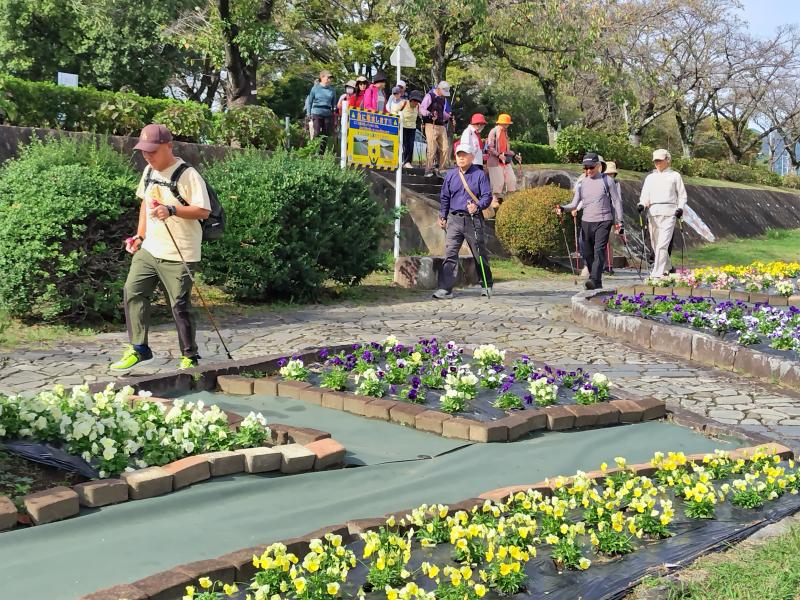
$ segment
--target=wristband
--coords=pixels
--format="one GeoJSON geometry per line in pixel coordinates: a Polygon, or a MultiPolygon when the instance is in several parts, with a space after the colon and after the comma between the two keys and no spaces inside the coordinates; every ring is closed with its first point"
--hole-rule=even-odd
{"type": "Polygon", "coordinates": [[[141,236],[137,234],[131,239],[136,240],[140,240],[138,241],[143,242],[144,238],[141,236]]]}
{"type": "Polygon", "coordinates": [[[168,213],[169,211],[169,216],[175,216],[176,214],[176,207],[171,205],[167,205],[168,213]]]}

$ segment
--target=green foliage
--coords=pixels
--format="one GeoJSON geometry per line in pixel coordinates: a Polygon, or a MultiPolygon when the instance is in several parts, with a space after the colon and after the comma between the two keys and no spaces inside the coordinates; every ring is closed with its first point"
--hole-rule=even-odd
{"type": "Polygon", "coordinates": [[[275,298],[305,299],[317,296],[323,283],[329,279],[348,285],[356,284],[380,264],[379,242],[383,235],[386,219],[378,205],[370,198],[367,185],[361,173],[354,170],[342,170],[332,158],[301,157],[293,153],[277,152],[268,158],[255,150],[237,154],[215,164],[204,172],[206,179],[216,190],[228,216],[225,237],[204,249],[203,271],[207,282],[221,286],[238,299],[253,301],[275,298]]]}
{"type": "Polygon", "coordinates": [[[98,109],[92,112],[89,117],[95,131],[113,135],[130,135],[138,132],[146,125],[147,109],[141,101],[128,94],[117,94],[115,99],[103,102],[98,109]]]}
{"type": "Polygon", "coordinates": [[[254,105],[245,105],[247,106],[236,107],[218,115],[216,130],[216,142],[228,145],[237,143],[244,147],[256,147],[266,149],[274,149],[282,146],[284,135],[284,131],[280,122],[273,111],[266,107],[254,105]]]}
{"type": "Polygon", "coordinates": [[[546,144],[531,143],[512,140],[511,145],[513,151],[522,155],[523,161],[526,164],[552,163],[557,162],[557,156],[554,148],[546,144]]]}
{"type": "Polygon", "coordinates": [[[135,228],[138,211],[134,193],[136,177],[132,169],[124,165],[120,156],[113,158],[109,147],[94,149],[70,140],[61,140],[32,146],[24,151],[19,159],[10,161],[0,172],[0,268],[5,275],[0,281],[0,304],[11,316],[28,320],[59,322],[78,322],[119,317],[123,281],[128,262],[120,241],[135,228]],[[69,163],[69,154],[72,149],[74,160],[69,163]]]}
{"type": "Polygon", "coordinates": [[[744,164],[734,164],[724,161],[712,161],[701,158],[688,159],[680,157],[674,157],[672,163],[674,169],[687,176],[700,177],[725,180],[743,183],[751,183],[778,187],[783,186],[792,187],[787,184],[787,177],[783,177],[763,166],[752,166],[744,164]]]}
{"type": "MultiPolygon", "coordinates": [[[[559,217],[554,212],[555,205],[568,203],[572,196],[572,192],[553,186],[544,186],[516,192],[508,196],[498,211],[496,219],[496,231],[498,239],[506,250],[526,264],[541,261],[546,257],[566,253],[559,217]]],[[[571,219],[564,219],[564,227],[571,241],[573,234],[571,219]]]]}
{"type": "Polygon", "coordinates": [[[585,152],[596,152],[604,157],[608,161],[615,161],[618,168],[622,168],[639,171],[648,171],[652,169],[652,149],[646,146],[633,147],[622,133],[608,133],[603,131],[574,126],[565,127],[559,134],[555,146],[555,151],[560,161],[565,162],[579,162],[585,152]]]}
{"type": "Polygon", "coordinates": [[[169,128],[177,141],[192,142],[202,141],[207,138],[211,131],[212,117],[210,109],[202,104],[191,102],[174,103],[153,115],[153,122],[162,124],[169,128]]]}

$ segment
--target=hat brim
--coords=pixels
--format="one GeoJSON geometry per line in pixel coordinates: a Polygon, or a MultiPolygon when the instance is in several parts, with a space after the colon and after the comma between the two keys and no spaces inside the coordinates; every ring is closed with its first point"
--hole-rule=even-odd
{"type": "Polygon", "coordinates": [[[443,96],[449,97],[451,95],[449,89],[444,89],[440,88],[441,91],[443,96]]]}
{"type": "Polygon", "coordinates": [[[144,141],[140,141],[134,146],[134,150],[138,150],[146,152],[153,152],[157,151],[161,144],[152,142],[144,141]]]}
{"type": "Polygon", "coordinates": [[[587,167],[595,168],[599,163],[600,165],[599,161],[583,161],[581,166],[587,167]]]}

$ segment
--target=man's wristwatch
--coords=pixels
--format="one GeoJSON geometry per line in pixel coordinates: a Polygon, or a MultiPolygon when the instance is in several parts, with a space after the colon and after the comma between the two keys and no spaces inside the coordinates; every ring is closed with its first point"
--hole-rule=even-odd
{"type": "Polygon", "coordinates": [[[132,238],[134,241],[137,240],[140,242],[143,242],[144,238],[141,236],[137,234],[138,235],[133,236],[133,238],[132,238]]]}
{"type": "Polygon", "coordinates": [[[176,207],[172,205],[168,205],[166,206],[169,214],[169,216],[175,216],[176,214],[176,207]]]}

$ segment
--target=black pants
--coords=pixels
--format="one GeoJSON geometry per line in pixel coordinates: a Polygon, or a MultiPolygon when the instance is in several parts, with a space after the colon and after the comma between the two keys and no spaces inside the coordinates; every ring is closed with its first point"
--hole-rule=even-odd
{"type": "Polygon", "coordinates": [[[331,136],[333,127],[333,116],[320,116],[312,115],[312,119],[314,135],[315,138],[322,136],[320,147],[320,154],[324,153],[326,148],[327,140],[331,136]]]}
{"type": "Polygon", "coordinates": [[[478,257],[482,257],[483,267],[485,271],[487,285],[491,287],[494,283],[490,267],[488,254],[486,250],[483,229],[483,218],[480,211],[471,218],[466,215],[456,215],[451,213],[447,220],[445,259],[439,275],[438,288],[451,291],[455,283],[460,249],[465,239],[476,261],[476,266],[481,284],[483,287],[483,278],[480,264],[478,257]],[[479,243],[476,243],[476,231],[479,243]],[[483,251],[479,251],[478,245],[483,251]]]}
{"type": "Polygon", "coordinates": [[[591,280],[599,287],[602,283],[602,274],[605,266],[606,256],[605,248],[608,243],[612,224],[611,220],[600,222],[588,222],[584,221],[580,224],[584,239],[582,256],[585,264],[589,270],[591,280]]]}
{"type": "Polygon", "coordinates": [[[413,155],[416,136],[416,128],[407,128],[403,127],[403,145],[402,160],[403,164],[413,164],[413,155]]]}

